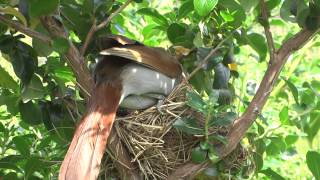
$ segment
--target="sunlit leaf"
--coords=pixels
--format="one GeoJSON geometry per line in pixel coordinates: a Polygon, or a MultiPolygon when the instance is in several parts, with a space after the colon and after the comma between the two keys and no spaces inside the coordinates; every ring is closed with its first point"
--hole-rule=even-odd
{"type": "Polygon", "coordinates": [[[320,153],[319,153],[315,151],[308,151],[308,153],[306,155],[306,159],[309,170],[310,170],[315,178],[316,179],[320,179],[320,153]]]}
{"type": "Polygon", "coordinates": [[[193,1],[194,5],[194,8],[200,16],[205,16],[207,15],[214,9],[218,2],[218,0],[195,0],[193,1]]]}

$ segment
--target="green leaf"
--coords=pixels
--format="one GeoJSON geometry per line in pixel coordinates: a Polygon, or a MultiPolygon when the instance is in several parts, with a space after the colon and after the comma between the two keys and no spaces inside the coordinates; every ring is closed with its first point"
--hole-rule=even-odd
{"type": "Polygon", "coordinates": [[[297,89],[293,83],[289,80],[283,79],[285,81],[289,88],[293,96],[296,103],[296,104],[300,104],[299,101],[299,93],[297,89]]]}
{"type": "Polygon", "coordinates": [[[203,150],[208,150],[210,148],[210,144],[206,141],[201,141],[200,144],[200,148],[203,150]]]}
{"type": "Polygon", "coordinates": [[[214,9],[218,2],[218,0],[195,0],[193,1],[194,7],[194,8],[199,15],[202,16],[206,16],[214,9]]]}
{"type": "Polygon", "coordinates": [[[29,156],[30,154],[30,146],[24,137],[21,136],[17,136],[13,138],[12,141],[15,145],[16,149],[21,153],[21,155],[25,156],[29,156]]]}
{"type": "Polygon", "coordinates": [[[26,102],[33,99],[39,99],[43,98],[45,94],[45,90],[41,81],[39,77],[40,76],[38,76],[34,74],[29,84],[28,85],[23,87],[22,92],[22,98],[23,102],[26,102]]]}
{"type": "Polygon", "coordinates": [[[259,154],[255,152],[253,154],[254,163],[256,168],[255,167],[255,172],[259,172],[263,167],[263,159],[262,155],[259,154]]]}
{"type": "Polygon", "coordinates": [[[248,44],[250,45],[252,49],[253,49],[258,53],[260,57],[260,61],[264,61],[266,57],[267,51],[267,47],[265,38],[261,35],[256,33],[252,33],[246,36],[248,44]]]}
{"type": "Polygon", "coordinates": [[[207,151],[201,150],[201,148],[199,147],[197,147],[193,149],[191,153],[191,158],[192,162],[197,163],[201,163],[205,161],[207,156],[207,151]]]}
{"type": "Polygon", "coordinates": [[[187,97],[188,101],[187,104],[194,109],[200,111],[200,112],[204,112],[204,108],[206,104],[205,103],[200,95],[194,92],[190,91],[187,92],[187,97]]]}
{"type": "Polygon", "coordinates": [[[288,122],[289,118],[289,110],[287,106],[283,107],[279,114],[279,116],[281,124],[286,125],[287,125],[290,123],[288,122]]]}
{"type": "Polygon", "coordinates": [[[183,119],[179,119],[174,122],[173,127],[174,127],[179,130],[185,133],[190,134],[197,135],[201,135],[205,132],[204,131],[202,128],[201,129],[194,119],[190,118],[181,118],[183,119]]]}
{"type": "Polygon", "coordinates": [[[306,155],[306,159],[309,170],[310,170],[315,178],[316,179],[320,179],[320,153],[319,153],[315,151],[308,151],[306,155]]]}
{"type": "Polygon", "coordinates": [[[194,8],[193,0],[189,0],[185,2],[184,2],[179,9],[177,17],[177,19],[181,19],[185,17],[191,12],[195,9],[194,8]]]}
{"type": "Polygon", "coordinates": [[[227,11],[220,11],[220,14],[225,21],[228,22],[234,21],[234,17],[231,15],[233,14],[231,14],[227,11]]]}
{"type": "Polygon", "coordinates": [[[216,152],[214,150],[210,149],[208,153],[208,157],[213,164],[217,163],[220,159],[216,152]]]}
{"type": "Polygon", "coordinates": [[[55,39],[53,43],[53,50],[54,50],[62,54],[66,53],[69,49],[69,43],[67,39],[59,37],[60,38],[55,39]]]}
{"type": "Polygon", "coordinates": [[[32,17],[39,17],[41,16],[50,14],[54,12],[57,8],[59,4],[59,0],[47,0],[49,1],[43,0],[29,0],[29,4],[28,2],[29,8],[29,15],[32,17]]]}
{"type": "Polygon", "coordinates": [[[271,143],[267,146],[266,151],[269,156],[272,156],[277,155],[282,152],[284,152],[286,148],[286,144],[283,140],[282,138],[278,137],[277,137],[268,138],[271,140],[271,143]]]}
{"type": "Polygon", "coordinates": [[[236,113],[232,112],[225,112],[227,113],[223,113],[217,117],[212,118],[209,122],[209,126],[225,126],[229,125],[236,119],[237,115],[236,113]]]}
{"type": "Polygon", "coordinates": [[[21,116],[21,119],[25,122],[31,125],[37,125],[41,123],[42,121],[42,114],[40,109],[37,104],[36,104],[31,101],[30,101],[26,103],[20,102],[19,107],[20,112],[21,116]]]}
{"type": "Polygon", "coordinates": [[[143,8],[137,11],[138,15],[139,14],[148,16],[152,18],[154,22],[162,26],[167,27],[169,25],[167,19],[159,13],[156,9],[147,8],[143,8]]]}
{"type": "Polygon", "coordinates": [[[4,88],[7,88],[12,90],[17,91],[19,87],[17,83],[4,68],[0,65],[0,86],[4,88]]]}
{"type": "Polygon", "coordinates": [[[261,172],[259,173],[263,173],[264,174],[272,180],[285,180],[285,178],[284,178],[280,175],[274,171],[270,168],[267,169],[259,171],[261,172]]]}
{"type": "Polygon", "coordinates": [[[149,40],[150,39],[155,38],[154,35],[155,34],[159,34],[162,32],[159,29],[158,25],[156,24],[151,24],[146,26],[145,26],[142,31],[142,34],[145,40],[149,40]]]}
{"type": "Polygon", "coordinates": [[[23,161],[25,157],[24,157],[20,155],[10,155],[6,156],[1,159],[0,160],[0,169],[7,169],[7,170],[9,169],[14,170],[18,172],[22,172],[22,170],[16,165],[20,162],[23,161]]]}
{"type": "Polygon", "coordinates": [[[295,143],[295,141],[296,143],[299,138],[299,136],[292,134],[291,135],[287,135],[285,138],[285,142],[287,146],[293,145],[295,143]]]}
{"type": "Polygon", "coordinates": [[[40,162],[39,158],[36,157],[32,157],[28,159],[27,162],[24,167],[25,173],[25,178],[28,179],[29,179],[30,176],[35,172],[43,169],[41,161],[40,162]]]}
{"type": "Polygon", "coordinates": [[[308,138],[310,142],[312,142],[314,138],[317,134],[320,128],[320,112],[318,111],[314,111],[310,113],[310,118],[309,122],[305,128],[304,128],[306,133],[308,134],[308,138]]]}
{"type": "Polygon", "coordinates": [[[246,12],[249,12],[253,9],[259,4],[259,0],[239,0],[240,4],[244,9],[246,12]]]}
{"type": "MultiPolygon", "coordinates": [[[[36,38],[32,38],[32,46],[38,54],[40,56],[45,56],[43,57],[49,56],[52,52],[52,47],[40,40],[36,38]]],[[[35,30],[36,30],[36,31],[49,36],[49,34],[45,28],[41,25],[38,25],[35,30]]]]}
{"type": "Polygon", "coordinates": [[[219,141],[219,142],[225,144],[223,145],[227,145],[228,141],[228,140],[225,136],[217,135],[210,135],[209,138],[209,140],[214,142],[219,141]]]}
{"type": "Polygon", "coordinates": [[[296,20],[296,18],[294,14],[296,14],[297,9],[295,7],[295,10],[292,9],[292,5],[293,7],[295,3],[296,5],[296,2],[291,0],[285,0],[282,5],[280,11],[280,16],[283,20],[293,22],[297,21],[296,20]]]}
{"type": "Polygon", "coordinates": [[[13,66],[15,74],[20,78],[23,84],[23,85],[27,85],[30,81],[38,64],[37,57],[37,56],[33,48],[27,44],[23,42],[19,41],[17,41],[15,47],[12,47],[13,50],[9,54],[11,58],[12,62],[11,62],[13,66]]]}
{"type": "Polygon", "coordinates": [[[316,103],[315,95],[313,91],[311,89],[307,89],[303,91],[302,92],[300,96],[300,103],[304,105],[307,105],[308,106],[316,103]]]}
{"type": "MultiPolygon", "coordinates": [[[[185,33],[186,33],[186,29],[181,25],[176,23],[174,23],[170,25],[167,30],[167,35],[169,40],[174,44],[179,43],[177,42],[181,42],[181,36],[182,37],[184,37],[185,33]]],[[[182,38],[182,39],[183,41],[184,39],[182,38]]]]}
{"type": "Polygon", "coordinates": [[[237,1],[233,0],[224,0],[219,2],[223,2],[224,3],[219,3],[219,8],[220,6],[226,9],[222,9],[225,10],[229,12],[232,12],[232,15],[235,20],[235,21],[228,22],[228,25],[233,27],[234,28],[240,27],[245,21],[246,19],[246,14],[244,10],[240,4],[237,1]]]}

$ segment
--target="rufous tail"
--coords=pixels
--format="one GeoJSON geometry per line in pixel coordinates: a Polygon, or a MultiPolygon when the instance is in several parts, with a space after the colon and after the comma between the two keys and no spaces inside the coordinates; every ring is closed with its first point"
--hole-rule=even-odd
{"type": "Polygon", "coordinates": [[[107,83],[102,83],[96,86],[92,94],[87,114],[83,118],[75,132],[74,136],[61,166],[59,174],[59,180],[94,180],[98,177],[102,158],[106,148],[107,139],[110,133],[115,117],[121,94],[121,88],[119,85],[107,83]]]}

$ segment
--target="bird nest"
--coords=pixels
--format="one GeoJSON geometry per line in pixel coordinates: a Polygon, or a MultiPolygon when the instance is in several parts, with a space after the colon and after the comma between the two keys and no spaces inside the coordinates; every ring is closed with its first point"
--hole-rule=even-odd
{"type": "MultiPolygon", "coordinates": [[[[114,125],[116,131],[125,146],[129,151],[131,155],[131,161],[137,164],[145,179],[165,179],[179,166],[191,160],[191,151],[199,142],[203,138],[183,133],[177,130],[173,126],[174,122],[180,118],[191,117],[189,116],[195,117],[202,125],[204,120],[201,114],[190,108],[187,104],[186,91],[193,89],[188,83],[182,82],[164,101],[160,108],[154,107],[141,111],[135,111],[123,117],[118,117],[114,125]]],[[[226,135],[227,131],[227,127],[215,127],[210,129],[210,134],[218,134],[226,135]]],[[[242,154],[241,159],[245,159],[242,154]]],[[[233,163],[233,165],[240,163],[233,163]]]]}

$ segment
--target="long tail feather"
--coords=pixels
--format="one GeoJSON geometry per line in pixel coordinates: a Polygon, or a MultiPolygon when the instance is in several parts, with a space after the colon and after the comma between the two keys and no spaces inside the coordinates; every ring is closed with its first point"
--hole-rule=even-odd
{"type": "Polygon", "coordinates": [[[59,180],[93,180],[97,179],[99,172],[101,161],[106,148],[107,139],[110,133],[115,117],[121,94],[121,89],[120,85],[103,83],[96,87],[92,94],[91,101],[88,109],[88,113],[83,118],[75,133],[59,172],[59,180]]]}

